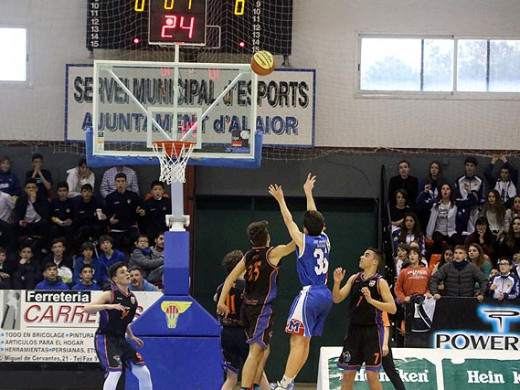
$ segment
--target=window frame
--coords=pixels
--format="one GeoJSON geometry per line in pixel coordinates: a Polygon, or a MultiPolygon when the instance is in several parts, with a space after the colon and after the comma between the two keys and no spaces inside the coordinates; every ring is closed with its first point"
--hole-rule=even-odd
{"type": "Polygon", "coordinates": [[[26,69],[25,71],[26,79],[22,81],[10,80],[0,80],[0,88],[27,88],[32,87],[33,70],[32,67],[32,29],[30,25],[26,23],[20,23],[4,22],[0,21],[0,29],[11,29],[15,28],[20,29],[25,29],[26,33],[26,60],[26,69]]]}
{"type": "Polygon", "coordinates": [[[469,35],[443,34],[411,34],[358,32],[358,36],[356,56],[357,72],[355,78],[355,98],[384,98],[407,99],[430,99],[479,100],[520,100],[520,91],[516,92],[473,91],[457,91],[457,81],[458,68],[457,64],[458,56],[458,40],[484,40],[488,42],[495,40],[520,40],[520,36],[491,36],[469,35]],[[453,91],[421,91],[361,90],[361,57],[362,41],[364,38],[415,39],[425,40],[426,39],[449,39],[453,41],[453,77],[452,81],[453,91]]]}

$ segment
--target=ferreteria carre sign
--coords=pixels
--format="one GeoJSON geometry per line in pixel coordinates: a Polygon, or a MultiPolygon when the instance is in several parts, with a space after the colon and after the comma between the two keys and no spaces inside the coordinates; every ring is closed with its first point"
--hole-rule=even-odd
{"type": "MultiPolygon", "coordinates": [[[[432,390],[474,390],[495,388],[506,389],[513,389],[520,388],[520,361],[514,351],[501,351],[475,350],[469,354],[462,350],[456,350],[413,348],[394,348],[393,354],[396,367],[406,387],[411,389],[432,390]]],[[[317,390],[340,390],[343,371],[336,366],[337,360],[342,351],[341,347],[321,347],[317,390]]],[[[357,374],[355,380],[355,389],[370,390],[366,378],[366,373],[364,366],[357,374]]],[[[382,369],[378,375],[385,390],[394,388],[382,369]]]]}

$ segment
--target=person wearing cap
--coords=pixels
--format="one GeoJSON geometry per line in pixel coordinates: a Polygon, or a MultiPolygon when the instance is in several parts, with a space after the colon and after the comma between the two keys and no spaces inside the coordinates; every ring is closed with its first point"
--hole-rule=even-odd
{"type": "Polygon", "coordinates": [[[51,198],[50,193],[53,183],[52,176],[49,170],[43,169],[43,156],[39,153],[34,153],[31,158],[32,170],[26,171],[26,180],[31,178],[35,180],[38,187],[38,197],[45,198],[51,198]]]}

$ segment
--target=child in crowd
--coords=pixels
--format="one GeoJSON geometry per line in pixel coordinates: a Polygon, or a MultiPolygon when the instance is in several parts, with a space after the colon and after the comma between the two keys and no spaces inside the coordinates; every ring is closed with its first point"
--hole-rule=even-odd
{"type": "Polygon", "coordinates": [[[5,248],[0,247],[0,289],[11,289],[11,277],[14,272],[14,268],[7,259],[7,254],[5,248]]]}
{"type": "MultiPolygon", "coordinates": [[[[149,246],[149,241],[148,236],[144,235],[140,235],[136,243],[135,244],[136,246],[132,253],[130,257],[129,262],[130,267],[135,266],[139,267],[141,271],[143,277],[148,279],[149,273],[153,271],[164,264],[164,255],[162,251],[160,253],[155,250],[149,246]]],[[[162,240],[164,243],[164,235],[159,233],[159,236],[163,236],[162,240]]]]}
{"type": "Polygon", "coordinates": [[[23,243],[19,252],[19,258],[16,271],[13,276],[12,285],[13,289],[34,289],[37,283],[42,279],[40,267],[38,260],[34,259],[32,248],[29,243],[23,243]]]}
{"type": "Polygon", "coordinates": [[[124,253],[118,250],[113,248],[113,240],[111,236],[107,235],[103,235],[99,238],[100,248],[102,253],[99,257],[100,262],[102,263],[107,270],[112,265],[119,262],[129,263],[124,253]]]}
{"type": "Polygon", "coordinates": [[[94,245],[90,242],[84,242],[80,249],[81,256],[76,257],[74,264],[73,279],[73,283],[77,284],[82,282],[81,273],[82,267],[85,265],[90,265],[93,270],[94,281],[100,286],[102,286],[109,281],[108,279],[105,267],[95,255],[95,249],[94,245]]]}
{"type": "Polygon", "coordinates": [[[94,279],[94,269],[91,264],[84,264],[81,268],[80,273],[81,282],[75,284],[72,288],[72,290],[101,290],[101,288],[94,279]]]}
{"type": "Polygon", "coordinates": [[[72,285],[72,279],[73,275],[72,271],[73,265],[73,260],[71,256],[65,253],[66,248],[65,243],[65,239],[62,237],[53,240],[51,246],[51,250],[52,254],[48,255],[44,260],[44,264],[51,262],[55,264],[58,270],[58,274],[63,281],[68,284],[72,285]]]}
{"type": "Polygon", "coordinates": [[[11,164],[10,158],[7,156],[2,156],[0,159],[0,191],[1,191],[13,197],[17,197],[21,195],[21,189],[17,175],[11,172],[10,168],[11,164]]]}
{"type": "Polygon", "coordinates": [[[396,256],[394,260],[395,264],[395,278],[397,278],[404,264],[408,264],[409,260],[408,259],[409,245],[405,243],[401,243],[397,245],[396,256]]]}
{"type": "Polygon", "coordinates": [[[159,233],[166,231],[170,228],[166,225],[166,215],[172,215],[172,208],[171,199],[164,196],[164,183],[158,180],[151,182],[151,192],[153,196],[144,202],[145,215],[144,220],[144,229],[150,241],[151,240],[155,239],[159,233]]]}
{"type": "Polygon", "coordinates": [[[60,278],[58,268],[55,263],[49,262],[45,264],[45,267],[43,274],[44,280],[40,282],[35,286],[35,290],[69,290],[69,288],[65,282],[60,278]]]}

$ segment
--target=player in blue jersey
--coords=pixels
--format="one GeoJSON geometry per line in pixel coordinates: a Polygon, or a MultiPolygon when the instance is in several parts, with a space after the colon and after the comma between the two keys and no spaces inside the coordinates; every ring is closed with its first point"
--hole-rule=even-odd
{"type": "Polygon", "coordinates": [[[336,268],[333,273],[334,283],[332,294],[334,303],[340,303],[350,295],[350,323],[347,335],[344,340],[343,350],[337,365],[345,370],[341,390],[352,390],[357,372],[365,362],[367,381],[371,390],[382,390],[382,386],[379,380],[379,372],[382,364],[384,337],[383,311],[393,314],[396,312],[396,306],[388,284],[377,272],[379,264],[383,262],[383,254],[376,248],[367,248],[359,260],[359,267],[363,271],[352,275],[344,286],[340,288],[341,283],[345,276],[345,270],[340,267],[336,268]]]}
{"type": "Polygon", "coordinates": [[[309,173],[303,187],[307,202],[307,210],[304,214],[303,231],[302,233],[294,221],[285,201],[282,187],[275,184],[269,186],[269,193],[278,201],[283,218],[291,237],[296,244],[297,264],[297,270],[302,288],[299,294],[294,300],[287,320],[285,332],[291,334],[290,351],[283,378],[277,384],[275,389],[294,389],[294,379],[307,360],[312,336],[321,336],[325,321],[332,307],[332,298],[331,291],[326,287],[328,273],[330,242],[324,231],[324,219],[321,213],[317,211],[312,192],[317,177],[309,173]]]}
{"type": "Polygon", "coordinates": [[[117,262],[108,269],[108,277],[113,286],[110,290],[103,292],[100,296],[84,307],[84,312],[89,313],[99,312],[99,324],[95,338],[95,345],[98,356],[106,372],[103,390],[115,390],[124,366],[131,369],[132,373],[138,378],[140,390],[152,390],[152,385],[150,373],[141,356],[125,338],[125,334],[141,348],[143,341],[135,336],[132,331],[130,325],[133,320],[137,307],[137,301],[135,296],[128,288],[130,281],[130,275],[124,262],[117,262]]]}

